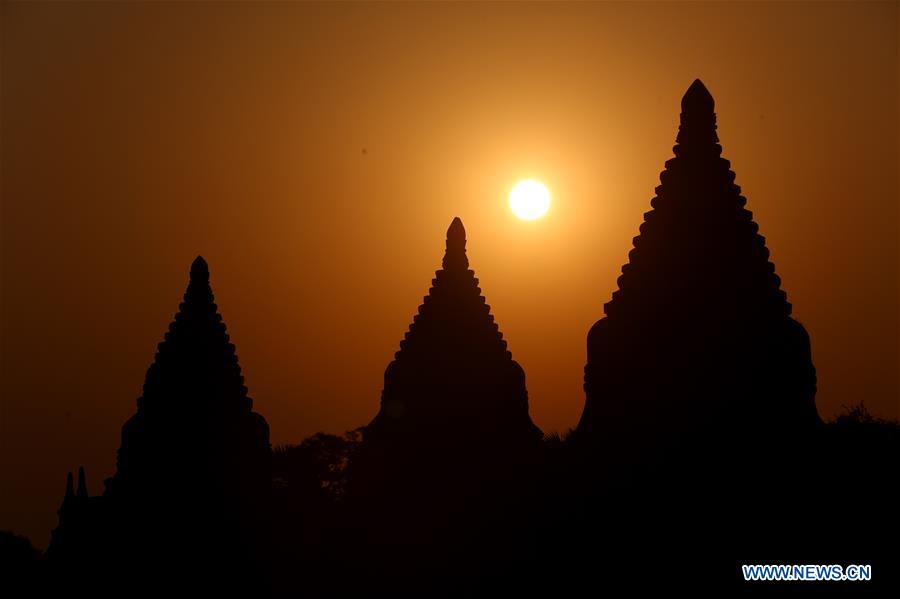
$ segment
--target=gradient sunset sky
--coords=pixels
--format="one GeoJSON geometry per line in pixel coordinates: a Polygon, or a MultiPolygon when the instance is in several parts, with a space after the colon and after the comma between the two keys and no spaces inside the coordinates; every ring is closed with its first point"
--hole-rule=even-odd
{"type": "Polygon", "coordinates": [[[610,297],[676,136],[681,94],[700,77],[715,97],[721,143],[760,227],[797,318],[809,329],[819,384],[817,404],[825,419],[862,400],[874,414],[897,419],[900,390],[898,110],[898,2],[497,3],[408,4],[4,2],[2,8],[2,299],[0,529],[11,529],[46,547],[68,472],[84,463],[94,495],[113,472],[121,425],[134,410],[146,369],[182,297],[191,261],[200,253],[208,260],[216,299],[237,350],[256,410],[268,418],[274,444],[294,443],[319,430],[336,433],[366,424],[377,411],[383,373],[440,264],[446,228],[455,215],[467,226],[469,261],[515,358],[526,370],[532,418],[546,432],[573,428],[582,410],[586,333],[610,297]],[[508,190],[523,177],[543,180],[554,198],[548,215],[530,223],[515,218],[506,204],[508,190]]]}

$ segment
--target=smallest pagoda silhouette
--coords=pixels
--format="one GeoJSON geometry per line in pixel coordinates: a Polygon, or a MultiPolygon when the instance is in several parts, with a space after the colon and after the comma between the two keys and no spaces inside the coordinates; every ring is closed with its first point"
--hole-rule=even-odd
{"type": "Polygon", "coordinates": [[[72,471],[67,474],[64,498],[58,510],[58,526],[52,532],[47,554],[48,559],[73,561],[78,564],[97,556],[99,549],[96,543],[99,537],[102,538],[106,525],[105,503],[102,496],[89,496],[84,469],[81,465],[78,470],[77,490],[74,484],[72,471]]]}

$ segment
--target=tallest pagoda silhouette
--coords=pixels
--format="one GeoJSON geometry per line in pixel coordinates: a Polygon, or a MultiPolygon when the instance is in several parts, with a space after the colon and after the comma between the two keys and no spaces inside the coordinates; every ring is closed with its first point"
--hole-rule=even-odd
{"type": "Polygon", "coordinates": [[[808,336],[803,326],[791,317],[791,309],[757,226],[718,142],[714,99],[698,78],[683,96],[679,130],[674,148],[675,157],[667,161],[649,211],[618,280],[619,288],[605,307],[606,316],[589,330],[585,374],[586,404],[577,432],[581,439],[644,451],[686,433],[715,430],[726,435],[736,431],[793,430],[819,421],[814,402],[816,380],[808,336]]]}

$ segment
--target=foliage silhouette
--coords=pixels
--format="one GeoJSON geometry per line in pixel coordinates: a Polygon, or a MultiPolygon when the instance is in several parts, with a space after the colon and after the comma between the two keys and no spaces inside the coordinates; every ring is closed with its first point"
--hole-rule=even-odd
{"type": "Polygon", "coordinates": [[[311,501],[336,501],[345,496],[348,489],[348,471],[350,462],[354,457],[362,441],[362,428],[346,432],[342,437],[320,432],[304,440],[298,445],[290,445],[275,447],[273,454],[273,480],[277,486],[291,493],[304,497],[311,501]]]}

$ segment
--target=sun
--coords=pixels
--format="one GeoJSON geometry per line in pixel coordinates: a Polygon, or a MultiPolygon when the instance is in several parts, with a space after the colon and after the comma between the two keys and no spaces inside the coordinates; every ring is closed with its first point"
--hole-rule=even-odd
{"type": "Polygon", "coordinates": [[[517,182],[510,191],[509,198],[509,205],[513,213],[520,219],[529,221],[537,219],[545,215],[550,206],[551,198],[548,188],[542,182],[532,179],[528,179],[517,182]]]}

